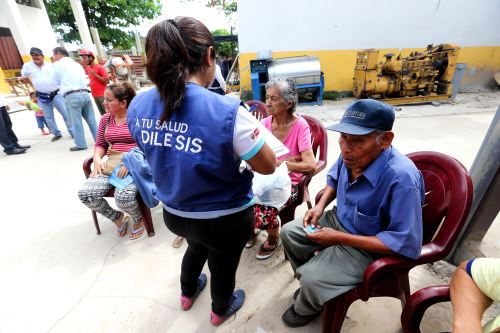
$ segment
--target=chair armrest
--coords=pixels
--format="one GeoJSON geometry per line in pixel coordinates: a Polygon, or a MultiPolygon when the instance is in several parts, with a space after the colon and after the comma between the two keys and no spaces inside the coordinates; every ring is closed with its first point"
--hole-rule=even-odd
{"type": "Polygon", "coordinates": [[[316,164],[316,170],[314,173],[310,174],[302,174],[298,184],[298,202],[302,203],[302,202],[306,201],[310,202],[310,198],[308,190],[308,185],[313,177],[321,171],[326,167],[326,163],[323,161],[318,161],[316,164]]]}
{"type": "Polygon", "coordinates": [[[323,189],[321,190],[317,193],[317,194],[315,198],[315,204],[317,205],[323,195],[325,190],[323,189]]]}
{"type": "Polygon", "coordinates": [[[83,163],[83,171],[85,175],[86,178],[88,178],[91,172],[91,166],[93,162],[93,156],[86,158],[83,163]]]}
{"type": "Polygon", "coordinates": [[[409,270],[416,266],[436,261],[442,259],[446,256],[441,249],[434,244],[430,243],[423,246],[421,252],[419,259],[411,259],[401,256],[386,256],[376,260],[373,262],[365,269],[363,282],[360,286],[360,295],[363,300],[368,299],[369,294],[377,280],[387,273],[409,270]]]}
{"type": "Polygon", "coordinates": [[[316,170],[314,174],[315,175],[322,171],[326,166],[326,162],[322,160],[318,160],[320,161],[317,161],[316,166],[316,170]]]}
{"type": "Polygon", "coordinates": [[[309,183],[313,176],[312,174],[302,174],[298,184],[297,197],[297,201],[300,205],[308,196],[308,190],[307,188],[309,183]]]}
{"type": "Polygon", "coordinates": [[[450,301],[450,295],[449,286],[433,286],[424,288],[416,292],[407,300],[401,316],[401,324],[405,333],[419,333],[420,331],[419,327],[425,311],[431,306],[437,303],[450,301]]]}
{"type": "Polygon", "coordinates": [[[400,256],[387,256],[376,260],[373,262],[365,269],[364,274],[363,283],[359,287],[358,291],[361,299],[365,301],[369,298],[370,293],[372,289],[376,286],[378,279],[391,272],[399,272],[410,269],[417,265],[417,261],[400,256]]]}

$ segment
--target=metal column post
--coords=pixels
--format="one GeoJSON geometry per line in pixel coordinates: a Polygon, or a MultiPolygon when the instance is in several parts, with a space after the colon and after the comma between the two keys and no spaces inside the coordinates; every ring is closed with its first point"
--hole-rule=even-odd
{"type": "Polygon", "coordinates": [[[479,248],[481,241],[495,219],[500,209],[500,179],[499,175],[500,167],[500,106],[499,106],[492,122],[475,159],[470,171],[471,178],[474,186],[474,196],[471,210],[459,243],[452,255],[451,262],[456,265],[460,264],[462,261],[483,255],[479,248]]]}
{"type": "Polygon", "coordinates": [[[102,46],[97,28],[93,27],[91,27],[90,30],[91,33],[97,50],[97,56],[100,57],[104,57],[105,55],[105,53],[102,46]]]}
{"type": "Polygon", "coordinates": [[[80,0],[70,0],[71,7],[74,15],[82,43],[84,48],[91,51],[96,52],[96,49],[92,41],[90,33],[81,2],[80,0]]]}

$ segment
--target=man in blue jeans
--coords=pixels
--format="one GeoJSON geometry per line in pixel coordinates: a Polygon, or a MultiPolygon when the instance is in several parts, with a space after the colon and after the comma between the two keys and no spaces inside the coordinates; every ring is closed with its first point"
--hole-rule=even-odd
{"type": "Polygon", "coordinates": [[[30,79],[36,91],[39,105],[42,109],[50,131],[54,135],[51,141],[58,141],[62,136],[61,132],[58,128],[55,120],[53,108],[55,106],[63,118],[69,133],[72,137],[71,118],[66,112],[63,96],[58,93],[58,86],[53,84],[50,80],[51,63],[45,63],[42,50],[36,47],[32,47],[30,50],[30,54],[32,61],[24,64],[21,71],[21,75],[30,79]]]}
{"type": "Polygon", "coordinates": [[[59,87],[60,91],[64,97],[66,109],[71,116],[73,127],[73,131],[75,146],[70,148],[70,151],[77,151],[87,149],[87,144],[85,139],[85,135],[83,127],[82,118],[86,121],[95,143],[97,131],[97,126],[92,103],[87,86],[85,74],[83,67],[70,58],[68,53],[64,47],[56,47],[53,51],[53,57],[54,63],[51,73],[51,82],[59,87]]]}

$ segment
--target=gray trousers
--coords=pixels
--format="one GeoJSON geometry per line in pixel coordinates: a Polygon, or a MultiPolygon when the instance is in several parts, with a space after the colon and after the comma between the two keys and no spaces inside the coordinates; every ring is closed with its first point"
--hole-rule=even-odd
{"type": "MultiPolygon", "coordinates": [[[[368,252],[354,247],[338,245],[323,249],[316,243],[308,239],[303,229],[303,219],[301,218],[285,224],[281,232],[281,236],[285,251],[300,283],[301,287],[300,292],[294,304],[295,311],[301,315],[311,315],[321,311],[324,303],[352,289],[362,282],[364,270],[374,259],[368,252]],[[313,254],[318,251],[317,255],[313,254]]],[[[321,226],[332,228],[339,231],[347,232],[340,223],[336,214],[335,206],[333,210],[325,211],[318,222],[321,226]]]]}
{"type": "Polygon", "coordinates": [[[93,97],[94,100],[100,114],[103,115],[106,113],[105,107],[103,103],[104,103],[104,97],[102,96],[98,97],[93,97]]]}
{"type": "MultiPolygon", "coordinates": [[[[112,222],[116,222],[120,216],[120,212],[112,208],[104,198],[103,198],[113,186],[108,182],[109,176],[103,175],[99,175],[94,178],[88,178],[78,192],[79,200],[89,208],[97,212],[111,220],[112,222]]],[[[141,214],[136,197],[137,193],[137,189],[134,183],[133,182],[122,190],[116,189],[115,190],[114,198],[118,208],[130,215],[135,224],[140,223],[142,217],[141,214]]]]}

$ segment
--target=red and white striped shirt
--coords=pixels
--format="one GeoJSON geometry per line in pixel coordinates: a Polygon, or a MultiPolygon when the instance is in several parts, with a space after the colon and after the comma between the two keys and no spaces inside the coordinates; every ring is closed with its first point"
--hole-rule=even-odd
{"type": "Polygon", "coordinates": [[[131,149],[137,146],[136,142],[135,142],[130,133],[126,122],[123,124],[117,125],[115,122],[115,115],[107,113],[101,117],[97,134],[95,148],[99,147],[103,149],[107,152],[109,148],[121,152],[127,152],[131,149]],[[104,134],[106,126],[108,126],[106,137],[104,134]]]}

